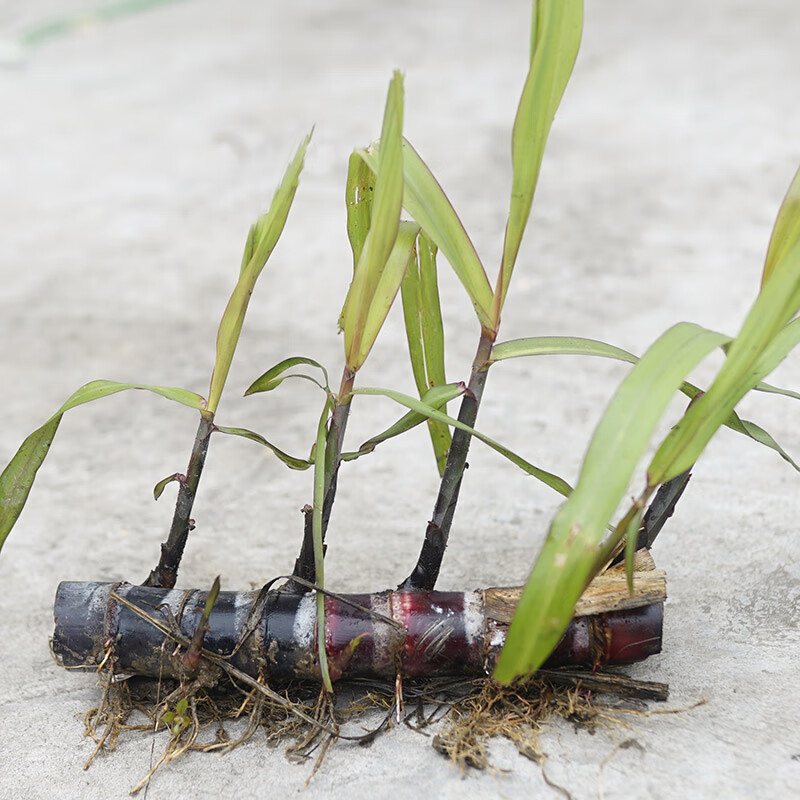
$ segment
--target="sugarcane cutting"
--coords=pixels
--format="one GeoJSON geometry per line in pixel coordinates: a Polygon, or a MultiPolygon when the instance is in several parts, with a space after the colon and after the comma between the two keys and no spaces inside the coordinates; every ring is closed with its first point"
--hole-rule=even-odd
{"type": "MultiPolygon", "coordinates": [[[[418,591],[397,590],[371,594],[330,595],[325,596],[325,647],[331,679],[459,676],[491,674],[518,601],[521,588],[492,588],[466,592],[418,591]]],[[[167,678],[182,678],[186,671],[182,656],[194,638],[209,594],[199,590],[160,589],[124,583],[62,582],[56,594],[53,653],[63,667],[92,669],[109,662],[116,673],[167,678]]],[[[202,649],[253,678],[270,681],[321,680],[317,654],[315,593],[277,589],[220,592],[210,612],[202,649]]],[[[640,661],[661,650],[665,579],[663,571],[656,570],[646,550],[637,556],[634,595],[628,594],[624,570],[616,566],[594,580],[580,600],[571,624],[545,666],[579,665],[591,668],[640,661]]]]}

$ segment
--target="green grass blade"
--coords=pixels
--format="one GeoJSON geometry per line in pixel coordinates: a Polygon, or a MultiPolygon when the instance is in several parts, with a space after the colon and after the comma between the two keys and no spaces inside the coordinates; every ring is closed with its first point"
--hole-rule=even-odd
{"type": "MultiPolygon", "coordinates": [[[[316,582],[319,587],[324,588],[324,553],[322,523],[324,501],[326,492],[326,485],[329,480],[326,474],[327,423],[333,401],[328,397],[319,421],[314,456],[314,483],[312,527],[316,582]]],[[[317,649],[321,675],[323,684],[330,694],[333,690],[327,661],[325,627],[324,593],[316,591],[317,611],[317,649]]]]}
{"type": "MultiPolygon", "coordinates": [[[[766,347],[755,368],[754,374],[768,374],[774,370],[786,356],[800,341],[800,317],[791,321],[780,330],[766,347]]],[[[758,381],[753,388],[766,387],[761,391],[771,391],[791,397],[800,397],[796,394],[783,389],[778,389],[758,381]]]]}
{"type": "Polygon", "coordinates": [[[415,222],[401,222],[395,243],[382,271],[365,317],[362,339],[354,361],[348,360],[348,366],[354,370],[359,368],[365,361],[383,325],[400,287],[408,265],[414,255],[419,227],[415,222]]]}
{"type": "MultiPolygon", "coordinates": [[[[574,337],[551,337],[543,336],[513,340],[495,345],[492,350],[489,364],[512,358],[545,355],[582,355],[608,358],[634,364],[640,361],[638,357],[622,349],[597,340],[574,337]]],[[[800,467],[767,431],[754,423],[740,418],[733,410],[723,423],[726,427],[753,440],[757,443],[774,450],[799,472],[800,467]]],[[[800,399],[800,394],[761,382],[753,388],[800,399]]],[[[691,399],[701,393],[700,388],[684,380],[679,390],[691,399]]],[[[800,319],[789,324],[781,335],[800,337],[800,319]]]]}
{"type": "MultiPolygon", "coordinates": [[[[491,325],[492,289],[477,253],[449,200],[427,166],[409,143],[403,141],[404,186],[403,205],[447,259],[465,288],[474,306],[481,326],[488,329],[491,325]]],[[[380,145],[373,145],[371,149],[357,151],[371,169],[376,172],[380,145]]]]}
{"type": "Polygon", "coordinates": [[[766,393],[770,393],[788,397],[794,399],[800,400],[800,393],[795,391],[775,386],[762,381],[752,388],[756,391],[766,393]]]}
{"type": "MultiPolygon", "coordinates": [[[[444,385],[446,381],[444,355],[444,334],[438,285],[438,280],[436,259],[438,247],[422,232],[418,240],[420,271],[420,292],[421,326],[428,386],[444,385]]],[[[443,475],[452,437],[448,427],[433,420],[428,420],[428,427],[440,477],[443,475]]],[[[447,412],[446,405],[442,410],[447,412]]]]}
{"type": "Polygon", "coordinates": [[[530,67],[519,104],[512,134],[512,157],[513,175],[510,207],[500,271],[494,294],[493,318],[495,331],[499,325],[500,316],[532,204],[547,140],[553,119],[574,66],[581,38],[583,15],[582,0],[537,0],[534,4],[531,43],[530,67]]]}
{"type": "Polygon", "coordinates": [[[412,370],[418,393],[421,397],[427,389],[427,377],[421,320],[422,315],[420,293],[419,259],[420,239],[418,239],[418,247],[409,263],[401,285],[401,297],[406,337],[412,370]]]}
{"type": "Polygon", "coordinates": [[[709,389],[693,403],[659,448],[648,469],[650,485],[657,485],[686,470],[694,463],[720,425],[727,419],[741,398],[773,370],[797,343],[800,327],[786,324],[800,309],[800,243],[776,267],[762,289],[746,318],[739,334],[729,347],[726,360],[709,389]]]}
{"type": "Polygon", "coordinates": [[[176,482],[180,483],[185,478],[179,473],[173,473],[173,474],[161,480],[155,485],[153,490],[154,500],[158,500],[162,494],[167,485],[172,482],[176,482]]]}
{"type": "Polygon", "coordinates": [[[724,342],[726,337],[690,323],[680,323],[660,336],[620,385],[600,421],[590,443],[576,488],[552,522],[547,538],[525,587],[495,672],[495,678],[503,683],[538,669],[557,643],[570,620],[576,602],[598,568],[599,547],[610,519],[626,490],[635,469],[664,410],[687,373],[709,353],[724,342]]]}
{"type": "Polygon", "coordinates": [[[776,451],[780,456],[796,470],[800,472],[800,467],[766,430],[755,423],[741,418],[734,412],[725,424],[732,429],[765,446],[776,451]]]}
{"type": "Polygon", "coordinates": [[[300,377],[307,378],[328,391],[329,378],[325,367],[315,360],[305,357],[296,356],[285,359],[268,370],[255,380],[245,392],[245,396],[257,393],[271,391],[281,384],[287,377],[300,377]],[[324,385],[307,375],[294,373],[289,375],[283,374],[289,369],[299,365],[309,365],[321,370],[324,377],[324,385]]]}
{"type": "Polygon", "coordinates": [[[576,520],[595,518],[594,529],[602,532],[628,486],[633,472],[666,406],[681,385],[683,378],[707,355],[729,338],[694,324],[684,322],[673,326],[656,341],[620,385],[604,414],[593,436],[585,457],[578,484],[581,489],[571,500],[576,520]],[[613,458],[613,467],[608,465],[613,458]]]}
{"type": "MultiPolygon", "coordinates": [[[[350,157],[348,167],[348,174],[345,193],[345,199],[347,215],[347,232],[353,254],[354,277],[363,248],[371,225],[375,186],[375,175],[355,150],[350,157]]],[[[343,331],[347,302],[346,298],[339,319],[339,329],[343,331]]]]}
{"type": "Polygon", "coordinates": [[[292,469],[302,471],[308,469],[312,464],[311,460],[294,457],[286,453],[279,448],[268,441],[261,435],[248,429],[218,426],[214,426],[219,433],[241,437],[253,441],[269,449],[285,464],[292,469]]]}
{"type": "Polygon", "coordinates": [[[762,288],[766,283],[778,265],[788,254],[800,240],[800,168],[796,173],[778,212],[769,244],[762,275],[762,288]]]}
{"type": "MultiPolygon", "coordinates": [[[[350,461],[372,452],[378,444],[402,434],[426,421],[431,421],[427,416],[415,411],[410,411],[381,433],[363,443],[357,451],[343,453],[341,457],[342,461],[350,461]]],[[[423,394],[421,401],[432,408],[438,410],[446,409],[446,403],[465,393],[465,386],[462,382],[434,387],[423,394]]],[[[444,423],[437,423],[437,425],[444,425],[444,423]]]]}
{"type": "Polygon", "coordinates": [[[489,364],[512,358],[545,355],[583,355],[608,358],[634,364],[638,362],[638,357],[622,349],[598,340],[578,337],[556,336],[541,336],[512,340],[494,345],[492,349],[489,364]]]}
{"type": "Polygon", "coordinates": [[[384,396],[426,417],[465,431],[478,439],[528,473],[564,496],[568,496],[572,490],[571,486],[561,477],[535,466],[501,444],[463,423],[433,408],[421,401],[397,391],[371,387],[361,387],[353,390],[353,394],[384,396]]]}
{"type": "Polygon", "coordinates": [[[303,166],[305,153],[310,140],[310,133],[301,144],[297,151],[273,197],[269,210],[251,227],[245,247],[239,278],[223,314],[217,335],[215,364],[209,392],[208,411],[215,414],[227,378],[243,324],[249,302],[257,280],[283,231],[299,182],[299,176],[303,166]]]}
{"type": "Polygon", "coordinates": [[[438,285],[436,258],[438,248],[423,231],[419,238],[420,292],[421,323],[427,376],[429,386],[440,385],[446,383],[444,357],[444,334],[438,285]]]}
{"type": "Polygon", "coordinates": [[[37,473],[47,454],[61,419],[60,413],[46,423],[27,437],[0,477],[0,549],[17,520],[26,502],[37,473]]]}
{"type": "MultiPolygon", "coordinates": [[[[375,170],[375,186],[369,231],[364,239],[341,317],[341,326],[344,332],[347,367],[354,373],[361,366],[373,343],[369,336],[376,336],[385,315],[378,306],[385,300],[386,286],[382,279],[398,236],[403,193],[402,127],[403,121],[403,85],[401,73],[395,72],[388,91],[381,136],[382,143],[375,170]],[[379,284],[381,288],[380,300],[376,300],[379,284]],[[375,327],[378,317],[381,323],[375,327]]],[[[391,299],[399,287],[399,278],[391,299]]],[[[385,280],[395,277],[393,271],[385,280]]]]}
{"type": "MultiPolygon", "coordinates": [[[[418,239],[416,257],[411,260],[401,287],[405,328],[412,368],[418,392],[422,399],[429,387],[446,384],[444,364],[444,337],[436,269],[436,245],[422,232],[418,239]]],[[[429,419],[427,423],[440,477],[443,473],[452,438],[447,425],[429,419]]],[[[441,409],[446,413],[446,406],[441,409]]]]}
{"type": "Polygon", "coordinates": [[[626,577],[629,594],[633,595],[634,591],[633,577],[634,567],[634,559],[637,548],[638,533],[641,527],[642,520],[644,513],[644,507],[642,503],[634,503],[629,516],[623,520],[624,526],[620,526],[622,531],[622,536],[626,539],[625,548],[625,561],[626,577]]]}
{"type": "Polygon", "coordinates": [[[358,262],[371,224],[375,187],[375,175],[355,150],[350,157],[348,167],[348,175],[345,194],[347,217],[347,232],[353,254],[353,260],[354,270],[358,262]]]}
{"type": "Polygon", "coordinates": [[[0,476],[0,549],[16,522],[27,500],[38,470],[44,461],[64,413],[77,406],[122,391],[132,389],[146,390],[182,404],[203,411],[206,402],[200,395],[178,388],[98,380],[88,383],[74,392],[48,421],[27,437],[0,476]]]}

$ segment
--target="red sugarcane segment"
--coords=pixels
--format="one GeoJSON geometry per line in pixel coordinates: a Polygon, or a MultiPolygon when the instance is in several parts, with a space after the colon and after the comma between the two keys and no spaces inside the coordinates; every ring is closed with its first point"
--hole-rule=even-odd
{"type": "MultiPolygon", "coordinates": [[[[404,591],[326,597],[326,650],[333,679],[364,677],[381,678],[490,674],[502,647],[520,589],[489,589],[468,592],[404,591]]],[[[167,590],[128,584],[61,583],[55,600],[56,627],[52,645],[57,660],[65,667],[93,669],[110,656],[119,672],[153,676],[180,677],[182,650],[174,642],[190,642],[200,622],[207,593],[202,591],[167,590]]],[[[204,650],[229,660],[232,665],[255,678],[263,676],[272,681],[320,678],[315,645],[316,603],[314,593],[252,592],[220,592],[209,617],[204,650]]],[[[638,661],[660,651],[663,616],[664,582],[661,573],[638,573],[642,589],[637,597],[627,596],[624,574],[602,577],[585,594],[570,626],[546,666],[622,664],[638,661]],[[601,605],[608,610],[593,613],[601,605]]]]}

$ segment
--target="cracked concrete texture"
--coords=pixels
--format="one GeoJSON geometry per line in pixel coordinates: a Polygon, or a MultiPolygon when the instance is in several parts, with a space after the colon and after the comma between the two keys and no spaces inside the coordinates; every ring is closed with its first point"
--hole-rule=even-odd
{"type": "MultiPolygon", "coordinates": [[[[289,354],[306,354],[337,370],[342,354],[335,323],[350,273],[342,196],[348,154],[378,135],[385,90],[393,67],[406,72],[406,133],[441,180],[491,271],[499,256],[508,195],[510,126],[527,59],[528,3],[300,2],[288,5],[193,0],[73,30],[31,48],[0,72],[4,111],[0,134],[0,289],[1,463],[77,386],[97,377],[207,389],[217,321],[234,281],[248,224],[265,205],[297,142],[317,124],[288,228],[253,299],[220,420],[265,432],[289,452],[307,452],[320,404],[310,387],[294,386],[265,400],[236,397],[264,369],[289,354]]],[[[733,334],[753,299],[774,215],[798,163],[800,10],[791,2],[626,3],[606,0],[589,4],[579,62],[555,123],[529,229],[504,316],[501,338],[567,333],[601,338],[639,353],[671,323],[685,318],[733,334]]],[[[678,512],[657,542],[654,556],[670,577],[663,654],[630,669],[635,676],[671,683],[670,709],[706,704],[674,715],[636,717],[629,732],[590,736],[556,724],[543,738],[548,777],[576,797],[792,797],[800,784],[797,474],[775,454],[724,431],[704,455],[678,512]]],[[[192,413],[139,393],[117,396],[67,415],[21,520],[0,554],[3,677],[0,681],[0,794],[6,798],[121,797],[148,772],[152,740],[134,735],[84,773],[91,746],[76,715],[98,703],[94,678],[56,669],[46,648],[58,580],[142,580],[153,564],[170,516],[169,499],[151,502],[154,481],[184,467],[196,423],[192,413]]],[[[222,759],[197,754],[163,768],[149,787],[148,797],[295,795],[362,798],[558,796],[535,767],[502,741],[491,746],[498,772],[460,775],[418,735],[400,728],[365,750],[340,743],[305,791],[307,772],[258,740],[222,759]]],[[[181,570],[181,586],[204,586],[220,571],[225,588],[248,588],[290,568],[300,533],[299,509],[311,494],[308,474],[287,472],[253,445],[214,442],[195,515],[199,523],[181,570]]],[[[346,467],[331,531],[328,582],[339,591],[377,590],[396,584],[411,567],[435,494],[435,472],[422,434],[346,467]]],[[[479,427],[536,462],[574,481],[589,434],[625,368],[609,362],[543,359],[493,368],[479,427]]],[[[467,588],[523,581],[558,500],[476,445],[441,580],[441,588],[467,588]]],[[[464,377],[478,336],[470,307],[457,283],[443,270],[449,376],[464,377]]],[[[398,315],[393,312],[362,382],[412,390],[398,315]]],[[[800,454],[795,403],[785,397],[747,397],[740,412],[766,427],[791,454],[800,454]]],[[[85,4],[36,2],[0,9],[0,35],[9,43],[56,14],[85,12],[85,4]]],[[[397,415],[391,405],[362,402],[350,426],[353,445],[397,415]]],[[[776,384],[800,387],[800,360],[794,354],[771,378],[776,384]]],[[[718,358],[694,376],[706,383],[718,358]]]]}

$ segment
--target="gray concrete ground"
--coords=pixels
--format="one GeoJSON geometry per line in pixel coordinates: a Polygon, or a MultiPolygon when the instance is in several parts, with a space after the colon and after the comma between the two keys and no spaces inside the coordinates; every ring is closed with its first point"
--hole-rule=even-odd
{"type": "MultiPolygon", "coordinates": [[[[306,385],[287,385],[273,397],[239,399],[240,390],[271,364],[290,354],[309,354],[338,371],[342,354],[335,321],[350,277],[342,197],[348,152],[378,135],[385,89],[395,66],[406,72],[406,131],[450,193],[488,266],[497,263],[507,204],[510,124],[526,65],[529,8],[526,2],[218,3],[201,0],[170,4],[106,24],[87,25],[23,51],[0,72],[0,376],[0,462],[78,386],[95,377],[207,388],[217,320],[233,285],[247,225],[265,205],[297,142],[316,123],[307,166],[287,230],[254,299],[219,420],[260,430],[294,453],[308,450],[320,398],[306,385]]],[[[774,215],[799,160],[800,11],[791,0],[624,3],[589,2],[581,55],[557,121],[500,337],[568,333],[598,337],[640,352],[669,324],[687,318],[733,334],[754,296],[774,215]]],[[[798,477],[778,456],[724,431],[701,459],[688,495],[654,551],[670,578],[663,654],[630,669],[634,676],[671,683],[670,709],[693,710],[631,718],[629,729],[593,736],[556,723],[543,738],[548,775],[576,798],[800,797],[798,477]]],[[[1,556],[0,796],[12,798],[120,798],[148,772],[155,751],[148,735],[132,735],[85,772],[81,768],[92,749],[78,715],[99,701],[94,676],[62,672],[49,658],[53,594],[59,580],[142,580],[153,564],[171,514],[170,499],[152,503],[154,481],[184,467],[196,420],[191,411],[131,392],[69,414],[25,510],[1,556]]],[[[149,786],[148,798],[290,796],[367,798],[556,797],[537,767],[500,740],[491,747],[498,771],[461,775],[420,736],[401,728],[366,749],[340,744],[304,792],[309,767],[290,764],[282,751],[255,740],[225,758],[194,754],[164,768],[149,786]]],[[[253,444],[214,440],[180,585],[207,586],[218,571],[226,588],[248,588],[290,568],[301,530],[298,508],[310,498],[310,475],[288,472],[253,444]]],[[[435,473],[422,433],[345,469],[330,538],[328,584],[339,591],[380,590],[396,583],[411,567],[435,492],[435,473]]],[[[588,436],[624,369],[608,361],[543,359],[497,366],[491,375],[479,427],[537,462],[574,480],[588,436]]],[[[442,588],[467,588],[523,581],[558,499],[488,451],[476,446],[441,581],[442,588]]],[[[464,377],[478,333],[461,287],[444,276],[450,377],[464,377]]],[[[411,390],[398,313],[393,313],[362,381],[411,390]]],[[[762,396],[744,401],[743,410],[798,456],[797,407],[788,399],[762,396]]],[[[0,6],[0,32],[8,44],[55,15],[92,5],[37,1],[0,6]]],[[[356,444],[397,414],[390,404],[363,400],[355,407],[351,443],[356,444]]],[[[777,383],[800,387],[800,359],[795,354],[773,376],[777,383]]],[[[695,376],[706,381],[718,359],[695,376]]]]}

